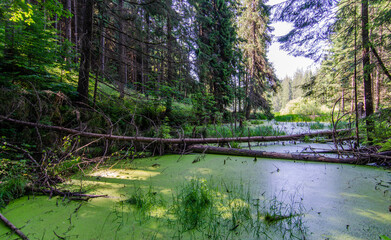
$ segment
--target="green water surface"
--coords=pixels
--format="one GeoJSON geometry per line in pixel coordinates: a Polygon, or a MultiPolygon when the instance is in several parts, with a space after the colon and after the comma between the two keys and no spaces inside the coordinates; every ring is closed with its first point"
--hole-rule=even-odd
{"type": "MultiPolygon", "coordinates": [[[[91,194],[108,194],[109,198],[92,199],[87,202],[70,201],[57,197],[50,199],[46,196],[26,196],[10,203],[6,208],[1,210],[2,214],[23,231],[31,239],[59,239],[58,236],[68,239],[220,239],[281,239],[283,230],[265,226],[264,233],[259,236],[253,233],[255,227],[238,220],[237,226],[230,227],[214,220],[202,227],[222,232],[218,234],[204,234],[200,229],[185,231],[176,225],[180,224],[172,213],[172,199],[190,179],[202,179],[216,187],[222,196],[232,191],[245,189],[252,196],[247,196],[250,201],[262,199],[275,199],[288,205],[300,206],[302,226],[305,230],[305,236],[297,235],[299,239],[379,239],[380,234],[391,237],[391,213],[389,209],[391,202],[391,171],[372,167],[333,164],[315,163],[260,159],[215,155],[206,155],[193,164],[198,155],[167,155],[160,157],[137,159],[132,162],[122,161],[89,173],[88,176],[75,176],[71,183],[91,194]],[[164,203],[141,213],[136,207],[123,203],[137,189],[141,189],[145,192],[152,191],[158,200],[164,203]]],[[[0,225],[0,239],[17,239],[4,225],[0,225]]],[[[221,215],[210,217],[215,220],[232,218],[222,205],[221,215]]],[[[294,238],[284,235],[285,239],[294,238]]]]}

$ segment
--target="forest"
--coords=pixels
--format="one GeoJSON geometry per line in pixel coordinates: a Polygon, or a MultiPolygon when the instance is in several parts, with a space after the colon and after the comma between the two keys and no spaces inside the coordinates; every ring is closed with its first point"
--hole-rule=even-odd
{"type": "Polygon", "coordinates": [[[391,2],[387,0],[288,0],[273,4],[265,0],[1,0],[0,5],[0,217],[0,239],[316,239],[391,239],[391,2]],[[272,42],[278,42],[283,50],[296,57],[300,56],[312,59],[318,67],[310,69],[297,69],[295,74],[280,79],[268,55],[272,42]],[[291,27],[287,34],[275,37],[273,25],[276,21],[289,23],[291,27]]]}

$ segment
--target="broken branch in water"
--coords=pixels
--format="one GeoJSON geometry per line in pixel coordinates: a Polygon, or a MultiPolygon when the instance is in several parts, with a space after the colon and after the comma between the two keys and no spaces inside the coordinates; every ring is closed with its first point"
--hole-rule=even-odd
{"type": "Polygon", "coordinates": [[[193,150],[191,151],[199,153],[205,152],[203,153],[219,154],[240,156],[257,157],[279,159],[295,160],[304,161],[314,161],[321,162],[338,163],[353,164],[357,164],[357,158],[334,158],[322,156],[317,156],[305,154],[284,153],[270,152],[260,151],[243,149],[225,148],[221,147],[217,147],[198,145],[189,146],[189,150],[193,150]]]}
{"type": "Polygon", "coordinates": [[[0,213],[0,218],[4,223],[7,227],[8,227],[20,237],[24,240],[28,240],[28,237],[22,232],[5,217],[0,213]]]}

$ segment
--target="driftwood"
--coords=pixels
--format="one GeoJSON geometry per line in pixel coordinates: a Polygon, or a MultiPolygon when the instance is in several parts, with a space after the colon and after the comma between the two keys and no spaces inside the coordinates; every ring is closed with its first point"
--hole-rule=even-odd
{"type": "Polygon", "coordinates": [[[25,240],[28,240],[28,237],[22,232],[6,218],[0,213],[0,218],[4,223],[7,227],[8,227],[20,237],[25,240]]]}
{"type": "Polygon", "coordinates": [[[255,157],[265,158],[282,159],[292,160],[320,162],[335,163],[353,164],[357,164],[358,162],[356,158],[334,158],[322,156],[318,156],[305,154],[285,153],[268,152],[262,151],[242,149],[228,148],[207,146],[201,145],[194,145],[189,147],[189,150],[199,153],[219,154],[228,155],[240,156],[255,157]]]}
{"type": "MultiPolygon", "coordinates": [[[[242,137],[218,138],[174,138],[170,139],[158,138],[145,137],[129,136],[122,136],[107,134],[101,134],[81,131],[73,129],[56,126],[51,126],[42,124],[23,121],[9,118],[0,115],[0,119],[11,123],[54,131],[63,132],[63,133],[72,134],[88,138],[102,138],[110,140],[125,141],[131,141],[143,143],[150,143],[173,144],[189,144],[187,145],[195,144],[218,143],[241,142],[259,142],[280,141],[299,140],[307,136],[309,137],[324,136],[332,136],[334,131],[322,131],[314,133],[310,133],[279,136],[264,136],[242,137]]],[[[349,132],[351,130],[338,130],[337,133],[345,132],[349,132]]]]}

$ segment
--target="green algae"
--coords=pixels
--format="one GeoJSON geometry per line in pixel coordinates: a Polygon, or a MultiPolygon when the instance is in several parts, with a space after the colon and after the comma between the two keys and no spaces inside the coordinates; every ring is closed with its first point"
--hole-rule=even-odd
{"type": "MultiPolygon", "coordinates": [[[[60,198],[49,199],[45,196],[27,196],[14,201],[1,212],[32,239],[59,239],[56,235],[70,239],[208,239],[212,238],[245,239],[289,239],[289,233],[302,229],[307,229],[305,239],[377,239],[380,235],[391,236],[391,215],[388,211],[391,196],[388,191],[391,180],[391,173],[377,168],[336,164],[310,163],[259,159],[255,163],[252,158],[212,155],[207,155],[194,163],[197,155],[178,156],[173,154],[161,157],[138,159],[132,162],[123,161],[110,168],[102,168],[83,177],[75,176],[71,183],[78,188],[88,189],[90,194],[108,194],[110,198],[91,199],[87,202],[69,202],[60,198]],[[191,181],[202,179],[207,182],[208,191],[213,195],[212,199],[216,204],[203,217],[203,227],[185,231],[180,226],[181,219],[174,209],[175,203],[180,204],[178,197],[191,181]],[[125,202],[135,194],[137,188],[144,194],[149,192],[157,196],[160,203],[142,211],[136,205],[125,202]],[[274,225],[266,228],[263,221],[267,213],[282,217],[290,215],[293,209],[292,216],[296,214],[300,215],[291,225],[291,231],[282,231],[289,228],[288,223],[274,225]],[[270,210],[280,206],[280,212],[270,210]],[[254,233],[258,229],[260,236],[254,233]]],[[[16,235],[9,237],[9,230],[0,224],[0,239],[15,239],[16,235]]]]}

